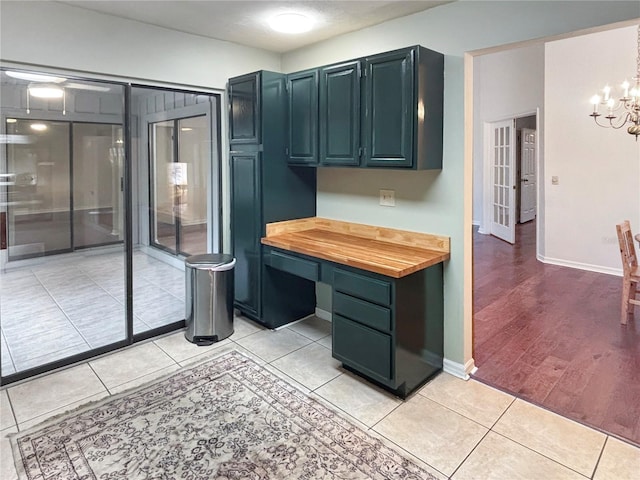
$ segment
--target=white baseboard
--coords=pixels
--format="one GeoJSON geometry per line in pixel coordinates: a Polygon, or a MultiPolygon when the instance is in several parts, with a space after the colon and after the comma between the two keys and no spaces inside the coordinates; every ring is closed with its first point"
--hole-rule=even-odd
{"type": "Polygon", "coordinates": [[[622,277],[623,273],[621,268],[616,268],[606,267],[578,262],[554,258],[546,257],[538,254],[537,259],[543,263],[556,265],[565,267],[606,274],[613,275],[622,277]]]}
{"type": "Polygon", "coordinates": [[[480,226],[481,224],[481,222],[479,221],[472,221],[472,225],[475,226],[480,226]]]}
{"type": "Polygon", "coordinates": [[[490,234],[490,231],[484,230],[481,225],[478,230],[478,232],[479,234],[488,235],[490,234]]]}
{"type": "Polygon", "coordinates": [[[475,366],[473,358],[463,364],[446,359],[445,359],[443,361],[443,371],[456,377],[466,380],[470,379],[469,375],[475,372],[477,369],[475,366]]]}
{"type": "Polygon", "coordinates": [[[330,322],[332,321],[332,316],[331,312],[316,307],[315,312],[315,316],[322,319],[326,320],[330,322]]]}

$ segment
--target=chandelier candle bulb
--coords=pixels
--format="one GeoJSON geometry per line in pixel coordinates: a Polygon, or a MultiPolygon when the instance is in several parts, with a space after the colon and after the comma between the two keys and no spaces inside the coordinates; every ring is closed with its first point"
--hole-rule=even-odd
{"type": "Polygon", "coordinates": [[[606,85],[603,90],[604,94],[604,101],[607,102],[608,102],[610,98],[610,94],[611,88],[607,85],[606,85]]]}
{"type": "Polygon", "coordinates": [[[621,85],[624,90],[624,98],[627,99],[629,94],[629,89],[630,85],[628,81],[626,79],[621,85]]]}
{"type": "Polygon", "coordinates": [[[598,107],[601,101],[600,96],[596,95],[595,95],[591,98],[591,102],[593,105],[593,114],[597,114],[598,112],[598,107]]]}

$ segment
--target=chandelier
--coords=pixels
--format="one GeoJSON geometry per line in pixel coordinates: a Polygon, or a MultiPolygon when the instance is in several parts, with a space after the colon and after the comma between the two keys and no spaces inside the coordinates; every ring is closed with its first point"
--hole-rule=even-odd
{"type": "Polygon", "coordinates": [[[626,79],[621,85],[624,94],[617,100],[613,98],[610,85],[605,86],[602,91],[603,95],[595,95],[590,99],[593,106],[593,112],[589,115],[594,118],[595,123],[601,127],[619,129],[628,124],[627,132],[635,136],[636,142],[640,133],[640,25],[638,25],[637,41],[638,47],[636,76],[632,78],[635,80],[635,84],[632,88],[630,83],[626,79]],[[598,111],[600,106],[604,107],[606,113],[602,114],[598,111]],[[603,116],[608,122],[603,122],[598,118],[603,116]]]}

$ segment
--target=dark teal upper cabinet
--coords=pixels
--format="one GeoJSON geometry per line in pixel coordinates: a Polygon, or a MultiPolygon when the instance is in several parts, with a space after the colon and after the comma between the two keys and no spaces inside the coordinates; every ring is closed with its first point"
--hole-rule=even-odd
{"type": "Polygon", "coordinates": [[[315,97],[306,88],[312,88],[310,71],[287,75],[290,81],[305,81],[299,92],[290,90],[290,163],[325,166],[357,166],[371,168],[426,169],[442,169],[443,130],[444,55],[420,46],[415,46],[325,67],[319,68],[318,122],[319,128],[314,133],[308,127],[314,123],[315,97]],[[313,157],[314,137],[319,143],[319,157],[313,157]]]}
{"type": "Polygon", "coordinates": [[[360,61],[354,61],[333,66],[325,67],[320,70],[319,102],[320,108],[319,119],[320,165],[358,166],[360,162],[359,152],[360,146],[360,97],[361,93],[360,84],[360,61]]]}
{"type": "Polygon", "coordinates": [[[414,103],[413,50],[405,50],[366,58],[364,62],[365,74],[365,109],[363,135],[364,165],[370,167],[412,167],[414,161],[412,148],[414,132],[413,124],[416,113],[416,107],[414,103]]]}
{"type": "Polygon", "coordinates": [[[423,169],[441,169],[443,148],[443,114],[444,58],[443,54],[418,46],[364,58],[364,104],[362,138],[363,156],[362,165],[366,167],[377,167],[423,169]]]}
{"type": "Polygon", "coordinates": [[[229,132],[231,145],[246,144],[257,144],[261,143],[260,132],[260,125],[259,120],[261,115],[260,108],[261,104],[259,82],[260,82],[259,73],[253,73],[243,76],[234,78],[229,81],[229,117],[230,121],[229,132]]]}
{"type": "Polygon", "coordinates": [[[289,142],[288,163],[296,165],[317,165],[318,161],[318,71],[314,69],[289,75],[287,79],[288,103],[288,120],[289,142]]]}

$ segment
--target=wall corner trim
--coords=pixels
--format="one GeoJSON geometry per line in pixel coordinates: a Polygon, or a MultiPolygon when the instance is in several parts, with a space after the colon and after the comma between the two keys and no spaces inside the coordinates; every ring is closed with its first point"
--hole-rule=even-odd
{"type": "Polygon", "coordinates": [[[470,358],[465,364],[463,364],[446,359],[444,359],[443,364],[443,371],[456,377],[466,380],[470,379],[470,374],[474,373],[477,369],[474,362],[474,358],[470,358]]]}
{"type": "Polygon", "coordinates": [[[332,320],[332,316],[331,312],[316,307],[315,310],[315,316],[324,320],[331,322],[332,320]]]}

